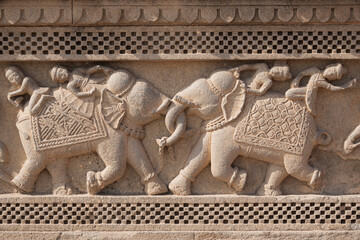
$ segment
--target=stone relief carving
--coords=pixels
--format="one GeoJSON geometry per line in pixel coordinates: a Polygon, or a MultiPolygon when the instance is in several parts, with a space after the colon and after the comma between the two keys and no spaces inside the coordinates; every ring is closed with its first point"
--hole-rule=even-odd
{"type": "Polygon", "coordinates": [[[316,92],[320,86],[332,91],[337,91],[356,86],[355,80],[338,87],[330,84],[326,80],[339,80],[346,71],[341,64],[330,65],[323,72],[315,68],[302,72],[293,80],[291,89],[286,92],[286,96],[272,92],[266,93],[273,81],[284,81],[291,78],[289,67],[284,63],[278,64],[271,69],[265,64],[244,65],[234,69],[217,71],[208,78],[200,79],[176,94],[166,116],[165,123],[169,131],[173,131],[175,122],[179,113],[186,111],[188,115],[194,114],[204,120],[202,127],[202,134],[193,148],[182,170],[169,184],[170,190],[176,194],[181,195],[191,194],[191,184],[199,173],[211,162],[211,174],[216,178],[227,183],[231,187],[237,191],[241,191],[246,183],[247,172],[231,165],[237,156],[248,157],[270,163],[263,183],[256,192],[261,195],[281,195],[280,184],[289,175],[306,182],[313,188],[319,187],[322,179],[321,171],[309,165],[308,161],[314,147],[318,145],[326,145],[330,143],[331,137],[327,132],[318,130],[314,118],[315,114],[316,92]],[[251,82],[247,87],[241,80],[241,72],[245,70],[255,70],[251,82]],[[298,87],[300,79],[307,75],[311,77],[306,87],[298,87]]]}
{"type": "MultiPolygon", "coordinates": [[[[282,82],[289,81],[292,77],[290,69],[286,62],[278,61],[270,68],[266,63],[246,64],[231,69],[217,70],[208,77],[199,79],[175,94],[172,100],[148,82],[138,78],[128,70],[122,69],[115,70],[108,67],[99,65],[89,68],[76,68],[71,71],[61,66],[54,66],[50,72],[51,79],[58,87],[43,87],[35,80],[27,76],[18,68],[13,66],[6,68],[5,75],[15,90],[9,92],[8,99],[18,110],[17,123],[21,142],[26,154],[26,159],[18,174],[12,180],[6,172],[0,172],[0,178],[23,192],[32,192],[40,172],[47,168],[52,178],[53,194],[70,194],[74,193],[67,175],[68,159],[74,156],[97,153],[106,166],[102,171],[88,171],[86,181],[87,193],[96,194],[106,187],[124,176],[127,163],[139,174],[146,193],[150,195],[167,193],[168,187],[158,175],[163,170],[165,149],[172,153],[172,147],[179,139],[193,136],[198,131],[202,132],[179,174],[169,183],[169,188],[174,194],[181,195],[191,195],[191,184],[202,170],[211,163],[211,172],[214,177],[226,183],[237,192],[242,191],[246,183],[248,172],[244,169],[232,165],[237,156],[251,158],[269,163],[264,181],[256,192],[260,195],[282,195],[280,188],[282,182],[289,175],[306,182],[313,188],[321,187],[323,173],[307,163],[315,146],[330,144],[332,136],[316,127],[316,114],[317,92],[320,87],[330,91],[338,91],[356,87],[357,81],[352,80],[340,86],[331,85],[328,81],[340,80],[347,71],[340,63],[329,65],[323,70],[312,68],[302,71],[292,80],[290,88],[284,95],[270,90],[274,81],[282,82]],[[159,147],[159,155],[155,169],[141,141],[146,135],[144,127],[153,121],[161,119],[161,115],[165,117],[165,125],[170,135],[155,140],[159,147]],[[200,129],[188,127],[188,117],[194,115],[203,120],[200,129]],[[300,81],[306,76],[311,77],[306,86],[300,86],[300,81]],[[243,81],[243,76],[250,72],[249,82],[243,81]]],[[[344,144],[345,153],[349,153],[359,144],[354,141],[360,135],[358,126],[350,135],[344,144]]],[[[1,151],[4,161],[8,161],[6,145],[2,144],[1,151]]]]}
{"type": "Polygon", "coordinates": [[[131,165],[141,177],[147,194],[160,194],[168,191],[165,183],[157,175],[162,169],[154,169],[140,140],[146,135],[143,126],[157,119],[166,112],[170,99],[153,86],[145,81],[137,78],[131,73],[125,70],[114,70],[101,66],[97,66],[87,69],[76,69],[70,73],[65,67],[57,66],[50,71],[53,81],[59,83],[59,87],[39,92],[42,88],[38,86],[34,80],[24,76],[17,67],[9,67],[6,71],[6,77],[14,86],[21,86],[19,91],[9,93],[9,99],[19,109],[17,124],[22,144],[27,157],[20,171],[11,181],[15,187],[25,192],[32,192],[39,173],[46,168],[52,176],[54,194],[71,194],[72,190],[66,174],[68,157],[76,156],[96,152],[105,163],[105,169],[99,172],[89,171],[87,175],[87,191],[91,194],[95,194],[108,185],[119,179],[124,175],[127,162],[131,165]],[[35,105],[39,105],[35,114],[32,104],[33,99],[41,99],[35,105]],[[104,75],[96,79],[92,74],[99,73],[104,75]]]}

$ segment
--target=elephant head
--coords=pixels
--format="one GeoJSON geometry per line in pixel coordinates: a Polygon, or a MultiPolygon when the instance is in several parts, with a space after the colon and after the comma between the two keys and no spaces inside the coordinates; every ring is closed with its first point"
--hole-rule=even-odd
{"type": "MultiPolygon", "coordinates": [[[[179,92],[175,95],[169,108],[165,118],[165,124],[170,133],[174,133],[175,129],[175,124],[181,114],[187,109],[188,115],[195,115],[204,120],[211,120],[215,118],[221,118],[223,123],[226,124],[237,118],[241,113],[245,100],[245,84],[241,81],[233,70],[218,70],[211,74],[208,79],[202,78],[197,80],[190,85],[179,92]]],[[[190,135],[189,131],[184,132],[185,136],[190,135]]]]}

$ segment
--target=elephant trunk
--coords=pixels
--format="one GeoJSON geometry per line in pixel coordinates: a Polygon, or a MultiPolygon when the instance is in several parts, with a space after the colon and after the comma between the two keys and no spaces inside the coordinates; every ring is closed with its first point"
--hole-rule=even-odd
{"type": "Polygon", "coordinates": [[[184,112],[181,112],[176,119],[176,125],[175,129],[171,135],[171,136],[168,137],[166,141],[166,145],[170,146],[180,139],[184,134],[186,129],[186,117],[184,112]]]}
{"type": "Polygon", "coordinates": [[[177,120],[179,115],[184,112],[183,111],[187,107],[182,104],[178,102],[174,101],[172,101],[172,103],[170,105],[165,118],[165,123],[166,127],[170,133],[174,133],[174,132],[176,128],[175,123],[177,120]]]}
{"type": "Polygon", "coordinates": [[[162,138],[157,140],[158,145],[162,148],[165,146],[170,146],[183,137],[191,134],[193,131],[190,130],[186,131],[186,117],[184,111],[185,108],[187,107],[182,104],[174,101],[170,104],[165,119],[165,123],[166,127],[171,134],[171,136],[162,138]],[[189,134],[188,131],[192,131],[189,134]]]}

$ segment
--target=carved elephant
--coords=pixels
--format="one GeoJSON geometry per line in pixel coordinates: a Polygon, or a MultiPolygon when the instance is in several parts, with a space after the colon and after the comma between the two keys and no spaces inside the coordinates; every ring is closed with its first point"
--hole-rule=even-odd
{"type": "Polygon", "coordinates": [[[185,112],[189,115],[193,114],[204,120],[201,129],[201,133],[186,162],[185,166],[169,185],[169,189],[176,194],[181,195],[191,194],[191,184],[199,173],[211,162],[211,174],[216,178],[227,183],[231,187],[238,191],[242,190],[246,181],[247,172],[231,165],[238,155],[264,161],[270,163],[264,182],[258,190],[258,194],[265,195],[281,195],[280,184],[289,174],[302,181],[306,181],[310,186],[316,186],[322,177],[320,171],[310,166],[308,160],[314,147],[319,144],[328,144],[332,138],[325,132],[317,131],[314,119],[306,109],[303,102],[290,100],[276,93],[267,93],[262,96],[257,96],[250,91],[246,92],[246,86],[233,71],[224,70],[215,72],[208,78],[199,79],[175,95],[170,106],[165,119],[165,123],[170,133],[174,132],[176,120],[181,113],[185,112]]]}
{"type": "Polygon", "coordinates": [[[168,191],[167,187],[158,176],[159,171],[154,170],[141,141],[145,134],[143,126],[165,115],[170,99],[150,84],[145,81],[137,79],[130,73],[124,70],[117,70],[109,76],[105,84],[95,86],[102,95],[98,98],[93,98],[91,101],[95,101],[92,118],[87,118],[71,107],[66,101],[69,91],[61,87],[53,90],[52,98],[47,101],[37,115],[31,115],[27,104],[18,114],[17,126],[22,144],[26,154],[26,159],[20,171],[12,180],[13,185],[26,192],[32,192],[39,173],[46,168],[52,176],[54,194],[70,194],[71,190],[68,185],[66,171],[68,158],[84,154],[97,153],[106,165],[105,169],[96,173],[91,171],[87,173],[87,189],[89,194],[95,194],[108,185],[119,179],[124,175],[127,161],[141,177],[147,194],[160,194],[168,191]]]}

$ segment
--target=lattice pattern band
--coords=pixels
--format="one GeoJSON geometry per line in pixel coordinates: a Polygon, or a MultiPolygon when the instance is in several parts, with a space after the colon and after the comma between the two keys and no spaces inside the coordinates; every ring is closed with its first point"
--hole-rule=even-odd
{"type": "Polygon", "coordinates": [[[360,224],[360,198],[353,196],[335,197],[313,196],[300,196],[265,197],[218,196],[188,197],[87,197],[82,196],[70,197],[57,197],[48,196],[44,197],[25,197],[19,200],[14,197],[0,199],[0,229],[5,230],[21,224],[24,230],[32,229],[42,226],[49,231],[74,226],[78,229],[95,227],[99,230],[106,230],[109,226],[113,230],[132,230],[139,226],[146,226],[156,230],[177,230],[180,226],[183,231],[189,226],[205,230],[221,226],[221,229],[245,230],[253,230],[257,227],[275,229],[291,229],[300,227],[304,230],[315,229],[329,229],[336,225],[339,229],[346,229],[355,227],[360,224]]]}
{"type": "Polygon", "coordinates": [[[253,30],[237,28],[215,28],[211,31],[207,28],[186,27],[168,31],[164,28],[121,28],[117,30],[105,28],[99,29],[88,28],[85,30],[77,28],[58,29],[39,28],[33,29],[9,28],[4,31],[0,32],[0,61],[19,60],[109,60],[124,59],[128,60],[149,59],[270,59],[285,58],[291,59],[314,58],[350,59],[358,59],[360,55],[360,28],[350,27],[340,31],[334,31],[330,28],[324,29],[318,28],[315,32],[312,28],[306,29],[292,30],[277,28],[264,30],[258,27],[253,30]]]}

